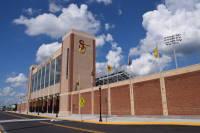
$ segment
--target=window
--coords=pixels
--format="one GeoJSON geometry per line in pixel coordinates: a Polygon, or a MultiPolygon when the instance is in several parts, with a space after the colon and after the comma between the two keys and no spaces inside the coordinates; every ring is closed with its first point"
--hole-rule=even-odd
{"type": "Polygon", "coordinates": [[[36,91],[36,72],[34,75],[34,84],[33,91],[36,91]]]}
{"type": "Polygon", "coordinates": [[[53,85],[54,83],[55,69],[55,59],[51,61],[51,65],[50,74],[50,85],[53,85]]]}
{"type": "Polygon", "coordinates": [[[41,71],[42,73],[41,68],[38,72],[38,90],[42,89],[41,88],[41,71]]]}
{"type": "Polygon", "coordinates": [[[55,83],[61,82],[60,81],[61,67],[61,55],[57,57],[56,60],[56,68],[55,79],[55,83]]]}
{"type": "Polygon", "coordinates": [[[36,91],[39,90],[39,71],[37,71],[36,76],[36,91]]]}
{"type": "Polygon", "coordinates": [[[45,87],[48,87],[49,85],[49,76],[50,64],[47,64],[46,67],[46,71],[45,76],[46,74],[45,79],[45,87]]]}
{"type": "Polygon", "coordinates": [[[42,69],[42,73],[41,76],[42,74],[41,79],[41,89],[45,88],[45,82],[44,84],[45,78],[45,66],[43,67],[42,67],[41,71],[42,69]]]}
{"type": "Polygon", "coordinates": [[[30,91],[33,92],[34,86],[34,75],[32,75],[31,80],[31,87],[30,91]]]}
{"type": "Polygon", "coordinates": [[[35,74],[35,89],[33,90],[37,91],[37,71],[35,74]]]}

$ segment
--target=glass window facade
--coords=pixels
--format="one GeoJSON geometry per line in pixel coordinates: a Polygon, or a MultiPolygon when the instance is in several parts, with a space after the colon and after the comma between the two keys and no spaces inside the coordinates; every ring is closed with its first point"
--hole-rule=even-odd
{"type": "Polygon", "coordinates": [[[36,91],[36,78],[37,80],[36,76],[37,77],[35,73],[34,76],[34,86],[33,91],[36,91]]]}
{"type": "Polygon", "coordinates": [[[34,90],[33,91],[34,87],[34,75],[32,75],[31,82],[32,83],[31,86],[31,90],[29,91],[33,92],[34,90]]]}
{"type": "Polygon", "coordinates": [[[38,76],[37,78],[38,73],[36,71],[35,76],[35,91],[37,91],[37,87],[38,83],[37,85],[38,80],[38,76]]]}
{"type": "Polygon", "coordinates": [[[60,82],[61,68],[61,56],[58,56],[56,59],[56,68],[55,79],[55,83],[56,83],[60,82]]]}
{"type": "Polygon", "coordinates": [[[51,60],[51,64],[50,75],[50,85],[53,85],[54,84],[55,72],[55,60],[53,60],[52,62],[51,60]]]}
{"type": "Polygon", "coordinates": [[[46,74],[45,79],[45,87],[48,87],[49,85],[49,76],[50,64],[48,64],[46,65],[46,69],[45,76],[46,74]]]}
{"type": "Polygon", "coordinates": [[[60,82],[61,70],[61,61],[62,63],[61,58],[62,56],[61,55],[59,56],[55,59],[51,61],[52,62],[44,66],[40,69],[34,74],[32,75],[31,80],[32,84],[31,85],[31,92],[32,92],[51,86],[49,85],[53,85],[59,82],[60,82]]]}
{"type": "Polygon", "coordinates": [[[41,71],[42,73],[41,68],[38,72],[38,90],[42,89],[41,88],[41,71]]]}
{"type": "Polygon", "coordinates": [[[39,74],[40,76],[39,72],[39,70],[36,75],[37,75],[37,80],[36,87],[36,91],[39,90],[39,74]]]}
{"type": "Polygon", "coordinates": [[[46,66],[42,67],[42,73],[41,76],[42,74],[41,79],[41,89],[45,88],[45,67],[46,66]]]}

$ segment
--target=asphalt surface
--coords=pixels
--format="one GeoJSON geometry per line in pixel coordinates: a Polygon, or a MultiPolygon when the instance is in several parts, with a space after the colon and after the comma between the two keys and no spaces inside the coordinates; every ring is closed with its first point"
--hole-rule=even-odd
{"type": "Polygon", "coordinates": [[[59,133],[200,133],[200,127],[194,126],[179,126],[159,125],[105,125],[93,124],[81,122],[75,122],[63,120],[61,121],[52,121],[48,119],[44,119],[39,117],[25,115],[5,112],[0,112],[0,128],[1,128],[7,133],[59,133]]]}

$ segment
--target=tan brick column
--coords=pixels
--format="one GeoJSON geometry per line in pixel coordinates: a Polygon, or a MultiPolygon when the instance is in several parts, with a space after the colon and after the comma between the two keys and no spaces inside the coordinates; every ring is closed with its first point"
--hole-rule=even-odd
{"type": "Polygon", "coordinates": [[[93,116],[94,114],[94,90],[92,88],[91,95],[91,112],[93,116]]]}
{"type": "Polygon", "coordinates": [[[132,79],[130,79],[130,86],[129,84],[130,90],[130,101],[131,107],[130,105],[131,109],[131,115],[135,115],[135,111],[134,100],[133,87],[132,79]]]}
{"type": "MultiPolygon", "coordinates": [[[[80,103],[80,97],[81,97],[81,95],[79,91],[79,102],[78,102],[78,107],[79,107],[78,113],[81,114],[81,108],[79,103],[80,103]]],[[[80,90],[79,90],[80,91],[80,90]]]]}
{"type": "Polygon", "coordinates": [[[71,93],[71,115],[73,112],[73,95],[71,93]]]}
{"type": "Polygon", "coordinates": [[[168,116],[168,111],[167,100],[166,91],[165,84],[165,80],[163,76],[161,74],[160,78],[160,82],[161,96],[162,100],[163,114],[164,116],[168,116]]]}

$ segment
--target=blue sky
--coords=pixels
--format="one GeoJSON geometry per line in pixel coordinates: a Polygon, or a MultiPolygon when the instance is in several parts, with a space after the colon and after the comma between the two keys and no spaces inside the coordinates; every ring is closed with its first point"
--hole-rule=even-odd
{"type": "Polygon", "coordinates": [[[159,71],[158,64],[159,62],[162,70],[174,69],[174,61],[172,51],[175,47],[166,47],[163,43],[162,38],[166,36],[178,33],[182,34],[183,41],[180,45],[176,46],[179,66],[180,67],[196,64],[200,62],[199,48],[200,48],[200,0],[185,0],[181,3],[177,0],[94,0],[45,0],[41,1],[37,0],[2,0],[0,6],[0,36],[1,40],[0,51],[0,55],[2,64],[0,71],[0,104],[7,103],[11,103],[15,102],[18,95],[23,95],[25,91],[28,73],[28,69],[30,65],[39,63],[49,57],[56,49],[60,47],[60,41],[65,32],[68,32],[70,28],[76,28],[94,34],[97,38],[97,68],[98,72],[102,72],[107,64],[111,64],[115,68],[125,69],[135,75],[146,75],[159,71]],[[156,45],[158,45],[161,56],[160,60],[155,59],[151,54],[156,45]],[[130,55],[132,62],[131,66],[127,66],[127,56],[130,55]],[[11,99],[6,101],[7,97],[11,99]]]}

